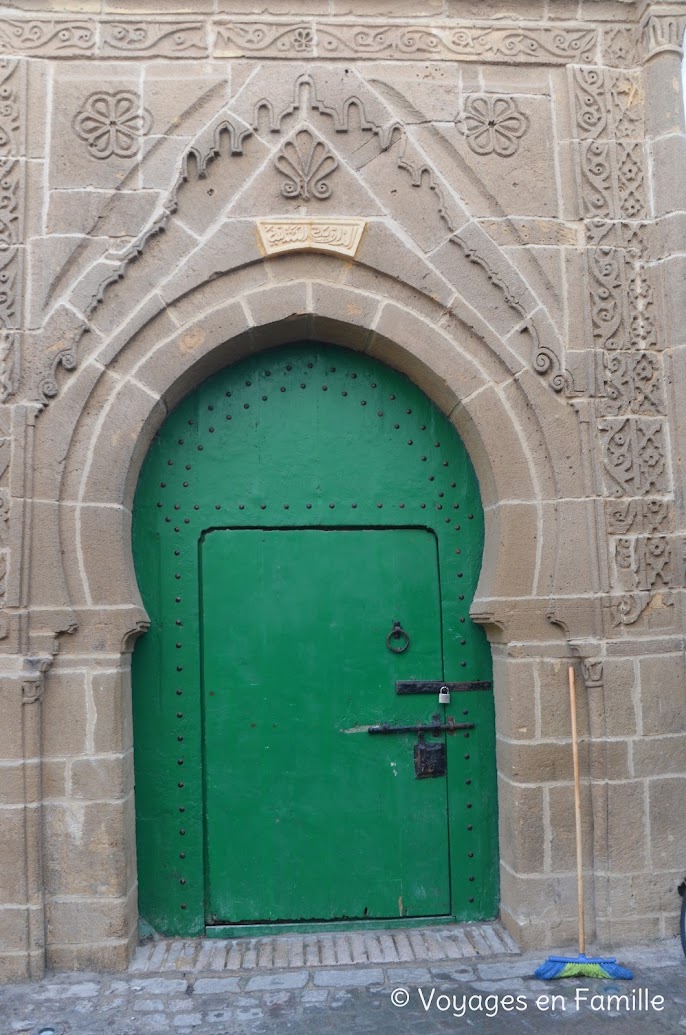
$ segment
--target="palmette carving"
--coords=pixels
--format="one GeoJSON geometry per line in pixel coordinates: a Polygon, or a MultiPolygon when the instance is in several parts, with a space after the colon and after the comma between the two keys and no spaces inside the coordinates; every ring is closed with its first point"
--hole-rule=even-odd
{"type": "Polygon", "coordinates": [[[327,144],[315,136],[308,128],[298,130],[289,140],[284,142],[275,159],[274,163],[277,170],[287,178],[280,191],[287,198],[300,198],[306,201],[312,199],[324,200],[332,195],[332,185],[326,181],[338,166],[338,161],[327,144]]]}

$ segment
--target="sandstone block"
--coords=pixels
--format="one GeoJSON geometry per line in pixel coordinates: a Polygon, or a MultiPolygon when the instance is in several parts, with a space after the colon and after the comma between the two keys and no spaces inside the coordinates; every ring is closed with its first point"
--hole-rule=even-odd
{"type": "Polygon", "coordinates": [[[0,758],[7,760],[22,759],[24,751],[23,740],[23,723],[22,696],[19,684],[12,680],[0,681],[0,705],[2,709],[3,720],[0,724],[0,758]]]}
{"type": "Polygon", "coordinates": [[[135,893],[124,899],[85,899],[66,901],[48,901],[46,909],[46,916],[48,939],[52,947],[58,946],[63,947],[95,942],[100,943],[115,940],[119,941],[128,939],[137,919],[135,893]]]}
{"type": "Polygon", "coordinates": [[[130,672],[117,670],[94,673],[92,677],[92,692],[95,711],[95,721],[93,735],[94,750],[99,753],[127,753],[133,745],[133,735],[131,705],[130,672]]]}
{"type": "Polygon", "coordinates": [[[683,653],[643,658],[639,662],[642,727],[644,735],[656,735],[672,733],[682,733],[686,731],[686,676],[683,653]]]}
{"type": "Polygon", "coordinates": [[[11,905],[22,903],[26,901],[26,878],[25,869],[26,865],[25,846],[25,810],[21,808],[4,807],[0,807],[0,842],[2,849],[0,856],[0,903],[11,905]]]}
{"type": "Polygon", "coordinates": [[[44,807],[46,844],[44,861],[46,889],[50,895],[63,896],[125,898],[131,888],[135,849],[129,814],[131,807],[130,801],[115,803],[94,803],[73,800],[59,803],[49,803],[44,807]]]}
{"type": "Polygon", "coordinates": [[[76,946],[48,945],[46,952],[46,962],[48,967],[57,971],[73,971],[120,972],[126,970],[135,946],[135,940],[129,939],[108,942],[104,945],[87,944],[76,946]]]}
{"type": "Polygon", "coordinates": [[[406,308],[390,304],[381,308],[368,349],[369,354],[405,373],[446,413],[450,413],[461,398],[467,398],[484,385],[486,379],[469,353],[466,340],[458,349],[446,334],[436,332],[429,322],[420,318],[406,308]]]}
{"type": "MultiPolygon", "coordinates": [[[[576,869],[576,838],[574,808],[574,786],[570,783],[563,786],[551,787],[547,789],[550,836],[550,869],[553,873],[557,872],[570,873],[576,869]]],[[[585,848],[584,866],[590,866],[592,859],[592,830],[591,793],[587,784],[582,787],[582,837],[585,848]]]]}
{"type": "Polygon", "coordinates": [[[504,779],[499,779],[499,814],[501,859],[513,872],[530,874],[542,872],[544,863],[543,791],[541,787],[524,787],[504,779]]]}
{"type": "Polygon", "coordinates": [[[43,714],[43,749],[45,757],[62,757],[83,754],[87,749],[88,739],[90,735],[85,671],[61,672],[54,668],[45,677],[45,691],[42,704],[43,714]]]}
{"type": "Polygon", "coordinates": [[[506,652],[498,644],[492,647],[493,659],[493,671],[495,692],[496,728],[509,739],[534,740],[537,734],[536,722],[537,704],[537,696],[534,669],[535,663],[528,659],[517,661],[508,658],[506,652]]]}
{"type": "Polygon", "coordinates": [[[630,742],[632,755],[634,775],[638,777],[644,776],[648,777],[664,775],[677,775],[683,772],[686,755],[686,735],[678,735],[636,738],[630,742]]]}
{"type": "Polygon", "coordinates": [[[684,855],[686,848],[686,829],[682,821],[683,811],[686,800],[686,776],[682,775],[671,778],[648,780],[650,836],[650,866],[656,870],[682,871],[684,855]]]}
{"type": "Polygon", "coordinates": [[[71,795],[76,799],[120,799],[129,794],[133,787],[133,766],[132,755],[130,752],[125,755],[115,758],[76,759],[71,763],[71,795]]]}
{"type": "MultiPolygon", "coordinates": [[[[610,870],[616,874],[641,871],[645,868],[648,856],[647,814],[646,809],[646,787],[643,781],[634,780],[625,782],[611,783],[607,785],[607,810],[606,822],[608,854],[608,863],[610,870]]],[[[597,834],[601,837],[601,826],[597,825],[597,834]]],[[[651,829],[651,843],[654,837],[651,829]]]]}

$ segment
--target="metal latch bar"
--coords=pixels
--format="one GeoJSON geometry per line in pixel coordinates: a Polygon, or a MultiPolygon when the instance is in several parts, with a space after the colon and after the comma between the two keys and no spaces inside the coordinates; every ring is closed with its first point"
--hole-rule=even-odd
{"type": "Polygon", "coordinates": [[[445,687],[450,692],[487,691],[492,690],[492,681],[479,681],[459,682],[404,680],[406,681],[396,681],[396,695],[437,694],[445,687]]]}
{"type": "Polygon", "coordinates": [[[389,724],[382,724],[368,727],[368,733],[374,735],[403,734],[409,733],[417,735],[423,733],[437,735],[442,732],[452,733],[461,730],[469,730],[475,727],[475,723],[456,723],[453,717],[448,717],[447,722],[440,722],[440,716],[436,716],[431,724],[422,724],[403,726],[393,726],[389,724]]]}

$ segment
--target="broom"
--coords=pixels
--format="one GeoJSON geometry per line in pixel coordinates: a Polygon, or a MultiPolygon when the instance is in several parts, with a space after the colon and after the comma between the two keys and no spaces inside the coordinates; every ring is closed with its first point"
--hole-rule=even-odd
{"type": "Polygon", "coordinates": [[[579,936],[579,955],[575,957],[551,956],[536,969],[534,977],[544,979],[587,977],[598,978],[633,979],[633,973],[616,962],[615,958],[586,957],[585,950],[584,903],[582,865],[582,840],[580,786],[576,713],[576,702],[574,668],[571,664],[568,669],[571,717],[574,784],[577,879],[579,936]]]}

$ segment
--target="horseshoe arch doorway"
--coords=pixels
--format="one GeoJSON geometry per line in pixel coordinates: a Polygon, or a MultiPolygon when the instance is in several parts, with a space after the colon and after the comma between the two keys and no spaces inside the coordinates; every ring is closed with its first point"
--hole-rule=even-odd
{"type": "Polygon", "coordinates": [[[468,455],[450,422],[409,379],[370,357],[335,346],[307,341],[256,354],[218,372],[189,394],[166,419],[145,458],[134,502],[133,542],[137,576],[152,627],[137,643],[133,661],[134,742],[140,916],[157,931],[168,935],[236,935],[360,925],[387,926],[493,918],[498,906],[497,820],[491,658],[485,635],[469,618],[483,551],[483,517],[477,482],[468,455]]]}

